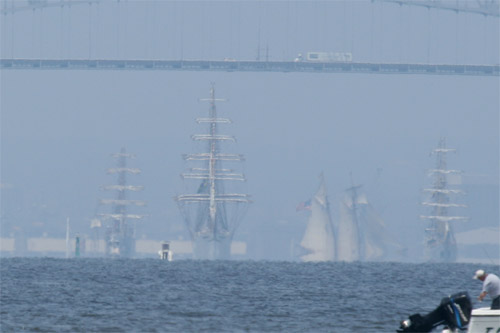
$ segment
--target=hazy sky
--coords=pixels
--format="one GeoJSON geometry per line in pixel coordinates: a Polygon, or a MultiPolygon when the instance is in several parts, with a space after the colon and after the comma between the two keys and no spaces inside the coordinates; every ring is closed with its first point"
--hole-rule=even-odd
{"type": "MultiPolygon", "coordinates": [[[[325,174],[333,215],[338,212],[338,199],[353,180],[362,185],[392,232],[408,245],[410,259],[416,260],[421,257],[424,222],[417,217],[425,211],[418,203],[425,199],[421,190],[432,183],[425,170],[434,168],[434,158],[428,154],[446,136],[448,146],[459,150],[449,156],[449,168],[464,170],[463,183],[473,191],[463,199],[470,207],[462,213],[472,220],[456,229],[467,230],[482,226],[498,226],[499,136],[499,77],[358,74],[126,71],[2,70],[1,75],[1,135],[2,235],[8,235],[15,226],[32,233],[59,230],[62,237],[67,215],[71,220],[75,231],[86,234],[98,200],[109,195],[98,188],[116,181],[104,171],[116,163],[109,155],[124,147],[138,157],[129,166],[142,168],[142,175],[130,178],[130,184],[146,186],[144,192],[134,197],[149,201],[143,212],[149,214],[138,234],[157,239],[188,238],[173,196],[183,191],[179,175],[183,170],[182,154],[194,152],[190,136],[200,130],[193,119],[207,114],[208,105],[197,100],[209,96],[210,83],[214,81],[217,96],[230,100],[218,105],[219,113],[234,120],[225,132],[238,137],[237,151],[246,155],[247,188],[254,201],[234,238],[249,242],[249,257],[256,259],[290,259],[290,241],[300,242],[308,214],[295,212],[296,205],[316,192],[320,171],[325,174]]],[[[351,51],[354,61],[381,62],[499,64],[499,18],[405,6],[375,1],[333,2],[239,2],[111,1],[98,4],[24,11],[2,16],[1,58],[186,59],[288,60],[308,51],[351,51]]]]}

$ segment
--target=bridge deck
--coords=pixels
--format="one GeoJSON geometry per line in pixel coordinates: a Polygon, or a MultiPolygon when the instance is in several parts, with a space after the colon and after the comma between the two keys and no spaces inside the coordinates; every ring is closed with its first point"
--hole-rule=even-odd
{"type": "Polygon", "coordinates": [[[406,74],[460,75],[483,76],[500,76],[500,65],[468,65],[428,64],[380,63],[340,62],[291,62],[269,61],[218,61],[196,60],[102,60],[64,59],[60,60],[42,59],[0,59],[0,69],[33,69],[54,70],[58,69],[73,70],[163,70],[196,71],[261,72],[300,72],[323,73],[406,74]]]}

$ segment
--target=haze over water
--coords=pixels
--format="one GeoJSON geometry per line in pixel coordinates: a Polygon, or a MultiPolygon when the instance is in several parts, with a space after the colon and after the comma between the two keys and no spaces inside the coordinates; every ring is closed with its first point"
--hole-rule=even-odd
{"type": "MultiPolygon", "coordinates": [[[[105,172],[116,162],[108,156],[123,147],[138,157],[131,166],[141,168],[143,173],[129,183],[146,187],[137,197],[149,205],[136,213],[149,215],[137,228],[137,238],[183,240],[190,239],[173,197],[184,190],[178,175],[184,170],[181,155],[192,152],[191,135],[199,132],[194,119],[206,115],[207,106],[197,100],[208,96],[211,82],[215,83],[217,97],[230,100],[217,106],[221,116],[234,120],[226,133],[237,137],[236,151],[246,156],[245,172],[248,190],[254,201],[234,237],[248,245],[246,259],[263,260],[297,260],[289,250],[303,235],[308,214],[295,212],[298,203],[309,199],[316,189],[320,172],[324,172],[334,217],[339,212],[339,199],[352,183],[360,184],[392,235],[409,247],[403,261],[422,261],[425,224],[418,215],[429,215],[420,204],[425,198],[421,191],[431,184],[426,171],[436,166],[429,153],[443,136],[458,153],[449,155],[448,168],[464,171],[461,180],[467,194],[461,201],[469,207],[459,214],[471,217],[469,222],[455,224],[457,233],[486,227],[499,229],[499,82],[497,77],[429,75],[333,74],[305,73],[140,71],[1,70],[1,237],[43,237],[64,239],[66,218],[70,218],[72,239],[77,234],[90,237],[90,221],[96,213],[98,200],[106,197],[99,186],[115,183],[105,172]]],[[[499,26],[497,17],[401,5],[379,1],[226,1],[210,2],[180,1],[110,1],[21,11],[2,15],[1,58],[82,59],[176,59],[292,61],[301,53],[316,51],[353,53],[353,61],[389,63],[498,64],[499,55],[499,26]]],[[[461,257],[496,255],[499,244],[486,244],[473,255],[464,248],[461,257]]],[[[1,1],[9,6],[29,1],[1,1]]]]}

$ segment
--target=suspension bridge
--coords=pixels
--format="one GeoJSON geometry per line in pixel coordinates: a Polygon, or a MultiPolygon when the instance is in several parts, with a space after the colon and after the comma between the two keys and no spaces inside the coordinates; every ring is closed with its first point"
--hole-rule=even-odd
{"type": "Polygon", "coordinates": [[[407,64],[361,63],[322,62],[312,63],[305,62],[257,61],[214,61],[192,60],[78,60],[74,59],[58,60],[26,59],[0,59],[0,69],[31,69],[54,70],[58,69],[89,70],[159,70],[192,71],[261,72],[285,72],[335,73],[404,74],[466,75],[481,76],[500,76],[500,65],[459,65],[407,64]]]}
{"type": "MultiPolygon", "coordinates": [[[[200,31],[204,38],[199,43],[204,48],[198,57],[186,55],[183,38],[188,38],[181,29],[187,10],[174,7],[172,16],[165,18],[173,25],[168,28],[176,31],[170,37],[169,48],[175,50],[166,56],[155,55],[152,49],[158,45],[159,35],[152,32],[161,30],[161,19],[154,14],[155,9],[146,10],[146,16],[139,19],[149,32],[148,37],[152,42],[145,42],[138,48],[149,50],[149,55],[127,55],[124,46],[134,27],[131,10],[126,8],[127,1],[117,1],[111,5],[100,0],[45,0],[11,1],[3,0],[2,5],[2,52],[0,62],[0,70],[143,70],[188,71],[257,72],[274,72],[291,73],[296,72],[319,73],[405,74],[487,76],[500,76],[500,64],[496,63],[468,63],[457,59],[453,62],[430,60],[432,45],[432,29],[428,28],[427,61],[405,61],[400,54],[399,59],[377,60],[366,59],[351,61],[314,61],[291,59],[270,59],[268,48],[264,57],[261,53],[263,41],[263,26],[259,15],[257,43],[257,56],[251,60],[223,56],[221,60],[214,59],[214,52],[209,44],[215,41],[213,23],[201,22],[200,31]],[[48,21],[57,16],[52,11],[60,9],[59,27],[53,27],[49,37],[42,31],[48,21]],[[105,10],[113,10],[117,17],[112,26],[105,28],[101,18],[105,16],[105,10]],[[99,36],[110,34],[108,30],[114,30],[112,42],[98,42],[99,36]],[[16,22],[16,15],[23,15],[23,24],[16,22]],[[107,56],[99,56],[99,50],[108,52],[107,56]],[[74,8],[79,8],[77,14],[72,13],[74,8]],[[88,44],[87,51],[81,44],[88,44]],[[114,49],[114,55],[110,55],[110,49],[114,49]],[[26,41],[31,34],[31,43],[26,41]],[[53,51],[59,47],[58,55],[53,51]],[[73,51],[77,47],[83,51],[73,51]],[[87,7],[87,13],[81,8],[87,7]],[[31,33],[27,26],[31,25],[31,33]],[[205,34],[204,30],[212,30],[205,34]]],[[[372,2],[401,7],[424,7],[431,23],[431,11],[448,11],[455,13],[458,26],[460,17],[479,16],[498,25],[499,0],[451,1],[376,0],[372,2]]],[[[295,35],[300,35],[300,29],[287,22],[288,29],[295,35]]],[[[230,36],[230,40],[240,48],[244,51],[236,37],[230,36]]],[[[460,46],[458,32],[456,32],[456,54],[460,46]]],[[[374,53],[373,31],[370,53],[374,53]]],[[[285,47],[289,48],[292,38],[288,37],[285,47]]],[[[348,29],[344,26],[343,35],[349,35],[348,29]]],[[[287,8],[290,17],[294,9],[287,8]]],[[[344,23],[349,20],[344,12],[344,23]]],[[[322,40],[326,39],[326,33],[322,33],[322,40]]],[[[329,24],[324,20],[323,24],[326,28],[329,24]]],[[[484,46],[489,47],[485,37],[484,46]]],[[[295,8],[297,17],[300,8],[295,8]]],[[[286,22],[293,20],[286,16],[286,22]]],[[[232,45],[229,50],[234,52],[232,45]]],[[[398,43],[403,44],[403,38],[398,43]]],[[[372,22],[374,16],[372,8],[372,22]]]]}

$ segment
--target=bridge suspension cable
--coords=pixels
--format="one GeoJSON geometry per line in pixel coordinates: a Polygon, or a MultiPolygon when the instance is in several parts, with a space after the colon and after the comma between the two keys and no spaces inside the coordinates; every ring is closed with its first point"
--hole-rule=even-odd
{"type": "Polygon", "coordinates": [[[101,0],[57,0],[53,1],[45,0],[28,0],[27,2],[20,5],[16,2],[12,2],[10,6],[8,5],[7,1],[3,1],[3,6],[0,10],[1,14],[14,13],[21,11],[26,11],[30,10],[43,9],[49,7],[58,7],[71,6],[81,4],[86,4],[99,3],[101,0]],[[13,4],[16,3],[16,5],[13,4]]]}
{"type": "Polygon", "coordinates": [[[387,2],[396,3],[400,5],[407,5],[420,6],[428,8],[433,8],[447,10],[451,10],[457,12],[464,12],[480,14],[488,16],[500,17],[500,0],[478,0],[474,1],[466,0],[449,1],[439,0],[377,0],[387,2]]]}

